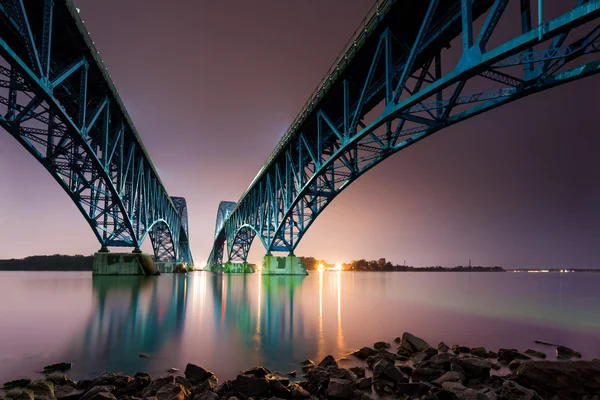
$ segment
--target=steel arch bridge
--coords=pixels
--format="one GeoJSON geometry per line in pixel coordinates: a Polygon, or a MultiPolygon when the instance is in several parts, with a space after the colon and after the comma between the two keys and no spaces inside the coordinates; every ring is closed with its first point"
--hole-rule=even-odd
{"type": "Polygon", "coordinates": [[[183,198],[169,197],[93,43],[71,0],[0,0],[0,125],[22,145],[39,162],[44,166],[71,198],[94,232],[103,250],[110,246],[139,248],[149,234],[158,259],[193,262],[189,247],[186,204],[183,198]]]}
{"type": "Polygon", "coordinates": [[[600,0],[390,0],[379,0],[373,7],[249,186],[238,201],[216,237],[208,264],[221,265],[225,242],[229,261],[245,261],[253,239],[257,235],[268,252],[286,252],[291,255],[313,222],[334,198],[360,176],[390,156],[447,127],[524,97],[598,73],[600,69],[600,0]]]}

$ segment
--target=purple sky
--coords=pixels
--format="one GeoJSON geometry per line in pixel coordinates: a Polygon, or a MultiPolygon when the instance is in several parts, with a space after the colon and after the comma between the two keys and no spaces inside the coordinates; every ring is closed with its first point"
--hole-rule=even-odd
{"type": "MultiPolygon", "coordinates": [[[[390,158],[346,189],[316,221],[295,252],[299,255],[310,255],[333,262],[384,257],[394,262],[418,265],[453,265],[469,263],[510,267],[600,267],[600,167],[597,155],[600,147],[598,102],[600,77],[593,77],[515,102],[443,131],[390,158]]],[[[339,2],[318,0],[286,1],[268,0],[182,1],[175,6],[159,0],[75,0],[82,17],[170,194],[187,197],[192,251],[197,262],[205,261],[210,250],[219,200],[237,201],[371,5],[373,0],[344,0],[342,9],[339,2]]],[[[90,254],[100,247],[75,205],[50,176],[12,137],[0,133],[0,223],[0,259],[38,254],[90,254]]],[[[260,243],[255,241],[249,261],[257,261],[265,253],[260,243]]],[[[143,248],[150,251],[149,240],[143,248]]]]}

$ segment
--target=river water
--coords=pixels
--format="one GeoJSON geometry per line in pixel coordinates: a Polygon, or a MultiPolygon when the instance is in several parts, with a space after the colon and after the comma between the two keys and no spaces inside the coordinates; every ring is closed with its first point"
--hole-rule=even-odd
{"type": "MultiPolygon", "coordinates": [[[[358,348],[381,340],[389,341],[407,331],[422,337],[435,346],[440,340],[449,345],[483,346],[493,350],[504,347],[521,349],[534,348],[552,355],[553,348],[534,344],[534,339],[563,344],[582,352],[584,360],[600,356],[600,273],[432,273],[316,272],[306,277],[271,277],[259,275],[219,275],[197,272],[183,276],[165,275],[158,277],[94,277],[88,272],[0,272],[0,382],[23,377],[33,377],[47,364],[65,361],[74,363],[69,376],[75,379],[93,376],[105,370],[118,371],[131,374],[140,371],[163,376],[171,366],[183,370],[189,361],[213,370],[221,380],[235,377],[237,371],[256,365],[263,365],[284,372],[299,369],[298,363],[307,358],[319,360],[328,354],[341,357],[358,348]]],[[[341,365],[351,365],[352,358],[341,365]]]]}

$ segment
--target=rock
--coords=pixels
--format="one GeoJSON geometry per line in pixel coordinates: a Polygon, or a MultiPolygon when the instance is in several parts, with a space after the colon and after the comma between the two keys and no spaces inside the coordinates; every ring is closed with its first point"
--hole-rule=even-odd
{"type": "Polygon", "coordinates": [[[247,396],[259,396],[265,394],[269,389],[269,383],[267,379],[250,375],[238,375],[236,379],[232,383],[233,387],[238,391],[243,394],[247,396]]]}
{"type": "Polygon", "coordinates": [[[483,347],[478,347],[470,349],[470,353],[473,355],[478,356],[476,357],[486,358],[488,357],[488,353],[486,349],[483,347]]]}
{"type": "Polygon", "coordinates": [[[402,365],[398,367],[400,368],[399,369],[408,376],[410,376],[412,374],[413,370],[413,368],[407,365],[402,365]]]}
{"type": "Polygon", "coordinates": [[[19,400],[34,400],[34,394],[31,390],[27,389],[15,389],[11,390],[6,393],[6,398],[8,399],[19,400]]]}
{"type": "Polygon", "coordinates": [[[142,377],[147,378],[145,377],[150,378],[150,375],[148,373],[144,372],[137,372],[134,376],[134,378],[142,377]]]}
{"type": "Polygon", "coordinates": [[[352,397],[353,391],[353,387],[351,382],[343,379],[331,378],[327,390],[327,394],[328,398],[339,399],[348,399],[352,397]]]}
{"type": "Polygon", "coordinates": [[[57,400],[77,400],[82,396],[85,391],[82,389],[78,389],[73,385],[62,385],[60,386],[56,386],[54,390],[54,395],[57,400]]]}
{"type": "Polygon", "coordinates": [[[118,388],[123,388],[127,386],[134,379],[127,375],[119,373],[109,372],[104,372],[99,375],[92,380],[92,386],[114,386],[118,388]]]}
{"type": "Polygon", "coordinates": [[[108,385],[106,386],[95,386],[90,389],[82,396],[80,400],[92,400],[97,395],[104,392],[108,393],[112,393],[116,387],[108,385]]]}
{"type": "Polygon", "coordinates": [[[521,365],[521,361],[519,360],[512,360],[508,365],[508,367],[510,371],[514,371],[518,369],[520,366],[521,365]]]}
{"type": "Polygon", "coordinates": [[[310,397],[310,393],[298,384],[293,383],[288,386],[288,388],[292,394],[292,398],[295,399],[301,399],[310,397]]]}
{"type": "Polygon", "coordinates": [[[532,357],[540,358],[544,359],[546,358],[546,354],[542,352],[531,349],[527,349],[524,353],[525,354],[532,357]]]}
{"type": "Polygon", "coordinates": [[[276,381],[280,382],[283,386],[288,386],[290,381],[289,382],[289,378],[287,377],[282,376],[275,372],[275,373],[268,374],[268,375],[264,377],[269,381],[276,381]]]}
{"type": "Polygon", "coordinates": [[[194,364],[188,363],[184,372],[185,378],[193,384],[199,384],[215,375],[212,372],[205,369],[194,364]]]}
{"type": "Polygon", "coordinates": [[[363,367],[351,367],[349,370],[353,373],[355,374],[358,379],[366,377],[365,376],[365,368],[363,367]]]}
{"type": "Polygon", "coordinates": [[[46,377],[45,380],[51,382],[55,385],[64,385],[70,382],[69,378],[64,374],[51,374],[46,377]]]}
{"type": "Polygon", "coordinates": [[[318,365],[319,367],[328,368],[326,367],[333,366],[338,367],[338,365],[336,361],[333,356],[329,355],[328,354],[318,365]]]}
{"type": "Polygon", "coordinates": [[[296,370],[292,370],[294,371],[288,372],[288,375],[291,377],[296,377],[297,373],[296,370]]]}
{"type": "Polygon", "coordinates": [[[373,387],[376,393],[381,394],[379,395],[391,394],[389,395],[394,394],[394,383],[386,380],[384,379],[373,380],[373,387]]]}
{"type": "Polygon", "coordinates": [[[445,390],[453,394],[457,398],[461,400],[492,400],[496,398],[493,393],[485,394],[471,388],[467,388],[458,382],[445,382],[442,386],[445,390]]]}
{"type": "Polygon", "coordinates": [[[192,388],[192,384],[185,378],[181,376],[176,376],[175,378],[175,382],[180,385],[184,387],[189,390],[193,389],[192,388]]]}
{"type": "Polygon", "coordinates": [[[413,355],[412,359],[413,363],[414,364],[425,361],[438,354],[438,350],[433,348],[428,348],[426,349],[413,355]]]}
{"type": "Polygon", "coordinates": [[[498,359],[499,361],[507,364],[516,359],[519,360],[526,360],[530,359],[530,357],[519,352],[515,349],[500,349],[498,353],[498,359]]]}
{"type": "Polygon", "coordinates": [[[509,380],[503,382],[503,386],[496,393],[501,396],[502,399],[507,400],[543,400],[534,390],[528,389],[524,387],[513,381],[507,381],[509,380]]]}
{"type": "Polygon", "coordinates": [[[558,346],[556,349],[556,353],[557,357],[560,357],[565,359],[569,359],[574,357],[577,358],[581,358],[581,353],[575,351],[567,347],[563,346],[558,346]]]}
{"type": "Polygon", "coordinates": [[[440,342],[437,347],[439,353],[444,353],[449,351],[450,350],[449,346],[447,346],[444,342],[440,342]]]}
{"type": "Polygon", "coordinates": [[[359,350],[351,354],[362,360],[364,360],[368,358],[369,357],[374,356],[379,353],[377,352],[378,351],[368,347],[364,347],[359,350]]]}
{"type": "Polygon", "coordinates": [[[441,377],[444,372],[442,371],[430,368],[417,368],[413,370],[411,377],[412,382],[416,383],[417,382],[430,382],[437,379],[441,377]]]}
{"type": "Polygon", "coordinates": [[[171,374],[166,376],[156,378],[149,383],[142,391],[142,397],[144,398],[149,397],[157,395],[156,394],[161,388],[174,382],[174,378],[171,374]]]}
{"type": "Polygon", "coordinates": [[[554,396],[561,398],[582,398],[587,395],[591,397],[596,394],[600,393],[600,362],[596,361],[581,361],[524,361],[520,367],[514,373],[516,376],[515,381],[524,387],[535,390],[542,398],[551,398],[554,396]]]}
{"type": "Polygon", "coordinates": [[[305,360],[301,362],[300,363],[301,366],[311,365],[314,366],[314,362],[312,360],[308,359],[305,360]]]}
{"type": "Polygon", "coordinates": [[[3,388],[5,390],[7,390],[18,387],[24,387],[28,385],[31,381],[30,379],[17,379],[19,380],[15,380],[4,383],[3,388]]]}
{"type": "Polygon", "coordinates": [[[179,371],[179,369],[175,368],[171,367],[173,368],[169,368],[167,372],[170,373],[175,373],[179,371]]]}
{"type": "Polygon", "coordinates": [[[57,371],[65,371],[71,369],[72,363],[62,362],[60,363],[52,364],[44,366],[43,371],[45,373],[49,373],[57,371]]]}
{"type": "Polygon", "coordinates": [[[292,392],[285,386],[279,381],[274,379],[269,381],[269,386],[271,393],[279,398],[284,399],[291,399],[292,397],[292,392]]]}
{"type": "Polygon", "coordinates": [[[491,364],[491,369],[496,370],[496,371],[501,369],[502,368],[500,364],[493,362],[491,364]]]}
{"type": "Polygon", "coordinates": [[[328,382],[330,378],[330,375],[327,369],[317,366],[307,372],[306,377],[308,378],[304,381],[300,382],[300,385],[306,390],[312,394],[315,394],[322,389],[326,388],[328,382]]]}
{"type": "Polygon", "coordinates": [[[400,337],[396,337],[393,341],[398,344],[401,342],[401,338],[400,337]]]}
{"type": "Polygon", "coordinates": [[[141,353],[137,356],[140,358],[149,358],[149,355],[142,353],[141,353]]]}
{"type": "Polygon", "coordinates": [[[466,353],[470,353],[470,348],[465,346],[456,345],[452,345],[454,346],[451,346],[451,349],[454,354],[466,353]]]}
{"type": "Polygon", "coordinates": [[[396,393],[398,394],[410,396],[412,398],[417,398],[425,395],[430,392],[431,387],[425,384],[421,383],[400,383],[395,386],[396,393]]]}
{"type": "Polygon", "coordinates": [[[534,343],[550,346],[556,347],[560,345],[556,344],[555,344],[547,342],[535,340],[534,343]]]}
{"type": "Polygon", "coordinates": [[[202,383],[193,388],[192,393],[192,397],[205,391],[217,391],[217,386],[218,380],[217,378],[213,376],[202,383]]]}
{"type": "Polygon", "coordinates": [[[360,379],[359,379],[356,385],[357,388],[362,390],[366,389],[370,389],[372,384],[372,378],[370,377],[364,377],[360,379]]]}
{"type": "Polygon", "coordinates": [[[415,353],[421,352],[426,349],[431,347],[426,341],[411,334],[412,333],[405,332],[402,337],[401,343],[399,348],[397,354],[408,357],[410,357],[415,353]]]}
{"type": "Polygon", "coordinates": [[[374,348],[375,350],[388,349],[391,347],[391,344],[386,342],[381,341],[379,342],[374,343],[374,348]]]}
{"type": "Polygon", "coordinates": [[[259,378],[263,378],[272,373],[271,372],[271,371],[263,367],[259,366],[257,366],[243,372],[243,375],[251,375],[259,378]]]}
{"type": "Polygon", "coordinates": [[[215,392],[207,390],[192,397],[191,400],[218,400],[218,396],[215,392]]]}
{"type": "Polygon", "coordinates": [[[402,372],[392,361],[386,359],[382,359],[375,364],[373,368],[373,378],[376,380],[381,379],[385,379],[393,382],[400,383],[408,382],[409,379],[407,375],[402,372]]]}
{"type": "Polygon", "coordinates": [[[488,354],[488,358],[497,359],[498,357],[498,353],[491,351],[489,351],[488,354]]]}
{"type": "Polygon", "coordinates": [[[27,388],[33,392],[36,399],[54,399],[54,383],[42,380],[38,380],[36,381],[32,381],[28,386],[27,384],[27,388]]]}
{"type": "Polygon", "coordinates": [[[116,398],[112,393],[106,392],[99,392],[89,399],[92,400],[116,400],[116,398]]]}
{"type": "Polygon", "coordinates": [[[421,368],[430,368],[447,371],[451,370],[451,363],[458,357],[451,353],[442,353],[436,355],[432,357],[428,360],[424,362],[416,364],[416,367],[421,368]]]}
{"type": "Polygon", "coordinates": [[[488,377],[490,372],[491,366],[491,361],[486,359],[476,358],[456,358],[455,363],[463,369],[465,373],[466,379],[477,378],[481,378],[488,377]]]}
{"type": "Polygon", "coordinates": [[[332,366],[331,366],[326,369],[326,371],[330,378],[344,379],[352,382],[356,382],[357,378],[357,377],[354,373],[349,370],[332,366]]]}
{"type": "Polygon", "coordinates": [[[445,373],[445,374],[433,381],[431,383],[438,386],[442,386],[444,382],[460,382],[464,380],[464,376],[459,373],[455,371],[450,371],[445,373]]]}

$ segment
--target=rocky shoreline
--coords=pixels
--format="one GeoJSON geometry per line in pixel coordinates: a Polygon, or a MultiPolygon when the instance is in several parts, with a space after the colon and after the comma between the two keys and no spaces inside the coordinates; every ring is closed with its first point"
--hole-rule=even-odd
{"type": "Polygon", "coordinates": [[[254,367],[239,374],[235,379],[222,382],[210,371],[193,364],[188,364],[183,374],[173,367],[163,376],[154,378],[143,372],[130,376],[113,372],[105,372],[92,379],[72,381],[63,372],[71,368],[71,363],[54,364],[44,367],[45,379],[33,381],[26,379],[4,383],[2,400],[182,400],[329,399],[333,400],[387,398],[433,400],[483,400],[600,399],[600,360],[581,361],[581,354],[564,346],[547,344],[553,346],[559,361],[547,361],[544,353],[531,349],[521,352],[515,349],[499,349],[497,353],[481,347],[447,346],[442,342],[435,348],[422,339],[407,332],[393,341],[398,345],[395,352],[390,351],[393,343],[377,342],[371,347],[364,347],[352,353],[363,365],[343,369],[332,356],[327,356],[317,364],[308,359],[300,363],[301,376],[294,371],[287,373],[272,371],[264,367],[254,367]],[[500,375],[490,372],[503,370],[507,368],[506,374],[500,375]]]}

